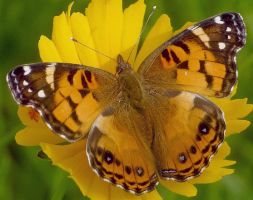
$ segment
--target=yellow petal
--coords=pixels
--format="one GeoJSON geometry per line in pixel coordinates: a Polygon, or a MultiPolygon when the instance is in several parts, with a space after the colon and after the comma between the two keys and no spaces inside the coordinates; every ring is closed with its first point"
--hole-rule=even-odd
{"type": "Polygon", "coordinates": [[[212,160],[209,167],[203,171],[203,173],[198,177],[191,180],[190,182],[194,184],[212,183],[217,181],[221,179],[224,176],[234,173],[234,169],[232,169],[224,168],[224,167],[232,165],[236,163],[235,161],[225,160],[212,160]]]}
{"type": "Polygon", "coordinates": [[[83,150],[72,158],[74,159],[67,159],[61,164],[55,164],[66,170],[69,174],[70,172],[70,177],[74,180],[80,189],[83,194],[84,195],[88,195],[89,192],[91,187],[92,187],[92,183],[98,179],[97,175],[92,171],[91,171],[90,167],[87,162],[87,158],[83,149],[81,149],[83,150]],[[77,163],[78,161],[79,163],[76,167],[72,165],[77,165],[73,163],[77,163]],[[68,167],[67,169],[65,168],[68,167]]]}
{"type": "Polygon", "coordinates": [[[20,145],[29,146],[36,146],[43,142],[54,144],[61,143],[65,141],[60,137],[54,133],[46,127],[30,127],[28,126],[18,132],[15,137],[16,142],[20,145]]]}
{"type": "Polygon", "coordinates": [[[15,137],[17,143],[21,145],[28,146],[34,146],[39,145],[40,142],[45,142],[54,144],[63,142],[64,140],[54,133],[47,127],[37,111],[30,107],[20,106],[19,105],[18,114],[18,115],[23,124],[27,126],[27,127],[18,132],[15,137]]]}
{"type": "Polygon", "coordinates": [[[32,127],[36,127],[40,128],[45,127],[44,123],[39,114],[36,110],[30,107],[20,106],[19,105],[18,111],[18,115],[21,121],[24,125],[32,127]]]}
{"type": "Polygon", "coordinates": [[[72,33],[69,25],[67,19],[66,15],[63,11],[62,14],[58,16],[54,17],[53,28],[52,39],[58,51],[63,62],[75,63],[79,64],[80,63],[75,46],[74,42],[70,39],[72,37],[72,33]]]}
{"type": "MultiPolygon", "coordinates": [[[[94,177],[92,181],[88,191],[87,194],[88,197],[93,200],[110,200],[110,195],[109,191],[110,185],[102,180],[98,177],[96,177],[98,176],[94,177]]],[[[95,172],[90,172],[93,173],[95,172]]]]}
{"type": "Polygon", "coordinates": [[[186,23],[182,26],[182,27],[175,31],[174,30],[173,36],[174,36],[178,34],[188,28],[194,24],[193,22],[188,22],[186,23]]]}
{"type": "Polygon", "coordinates": [[[197,194],[197,190],[195,186],[191,183],[187,182],[179,182],[167,180],[166,181],[162,180],[159,182],[164,186],[171,191],[181,195],[189,197],[196,196],[197,194]]]}
{"type": "Polygon", "coordinates": [[[140,200],[162,200],[162,198],[158,192],[159,191],[155,190],[149,193],[144,194],[140,200]]]}
{"type": "MultiPolygon", "coordinates": [[[[90,29],[87,17],[80,13],[73,13],[70,18],[71,30],[72,28],[73,37],[79,41],[81,43],[88,46],[89,47],[95,49],[94,42],[93,43],[92,33],[90,29]]],[[[83,65],[95,67],[100,67],[99,65],[97,53],[90,49],[77,43],[75,43],[78,53],[78,55],[83,65]]]]}
{"type": "Polygon", "coordinates": [[[127,199],[136,200],[139,198],[137,197],[136,197],[132,194],[126,192],[121,189],[114,186],[110,186],[110,199],[112,199],[110,200],[119,199],[119,196],[121,200],[129,200],[127,199]]]}
{"type": "Polygon", "coordinates": [[[214,167],[212,168],[219,167],[225,167],[233,165],[237,162],[236,161],[230,160],[217,160],[219,161],[212,160],[211,163],[210,167],[214,167]]]}
{"type": "Polygon", "coordinates": [[[249,122],[251,121],[243,120],[229,120],[226,122],[227,126],[226,135],[228,136],[232,134],[239,133],[243,131],[249,127],[251,123],[249,122]]]}
{"type": "Polygon", "coordinates": [[[139,52],[134,65],[134,69],[137,70],[139,66],[146,57],[164,42],[168,40],[172,35],[172,28],[170,23],[170,19],[167,15],[163,14],[165,15],[161,15],[159,19],[157,20],[155,24],[152,28],[150,32],[148,34],[139,52]]]}
{"type": "Polygon", "coordinates": [[[85,159],[79,161],[85,163],[84,167],[85,166],[89,167],[88,166],[86,162],[85,147],[85,142],[84,140],[80,140],[80,141],[73,143],[65,145],[59,145],[43,143],[40,144],[40,145],[46,154],[52,158],[53,164],[55,164],[60,165],[66,170],[68,170],[74,167],[75,169],[75,165],[72,164],[74,163],[68,162],[67,163],[68,159],[71,159],[76,156],[78,157],[79,154],[83,154],[81,155],[84,156],[85,159]],[[60,164],[64,163],[64,167],[60,164]]]}
{"type": "Polygon", "coordinates": [[[45,36],[41,36],[38,45],[39,49],[40,57],[43,62],[62,62],[62,58],[61,60],[58,50],[56,48],[54,43],[45,36]]]}
{"type": "Polygon", "coordinates": [[[144,199],[149,200],[161,200],[160,196],[156,190],[150,193],[140,196],[136,196],[127,192],[108,183],[102,180],[92,171],[90,166],[89,166],[85,151],[86,147],[85,140],[83,140],[67,145],[57,145],[42,143],[40,144],[42,149],[48,156],[52,160],[53,164],[58,166],[70,173],[70,177],[76,182],[83,194],[89,196],[93,200],[106,200],[106,199],[110,200],[119,199],[126,200],[130,199],[135,200],[140,200],[144,199]]]}
{"type": "Polygon", "coordinates": [[[239,119],[244,117],[248,115],[253,109],[253,105],[251,104],[247,104],[247,98],[243,98],[245,99],[237,99],[233,100],[227,99],[212,99],[216,104],[220,106],[220,107],[223,111],[225,115],[226,120],[235,119],[239,119]],[[233,109],[235,108],[240,108],[238,109],[233,109]]]}
{"type": "Polygon", "coordinates": [[[91,183],[91,182],[96,175],[91,170],[88,164],[87,159],[85,152],[85,142],[86,141],[82,140],[78,142],[77,142],[67,145],[55,145],[43,143],[40,144],[42,149],[48,156],[52,161],[54,165],[56,165],[60,167],[66,171],[70,173],[71,177],[75,180],[83,194],[86,195],[91,183]]]}
{"type": "Polygon", "coordinates": [[[121,55],[125,58],[123,59],[127,60],[131,52],[131,56],[128,61],[132,66],[136,53],[138,44],[137,46],[136,43],[139,36],[142,28],[144,15],[145,13],[146,5],[144,4],[144,0],[140,0],[135,3],[130,5],[127,9],[124,10],[124,21],[122,41],[121,48],[121,55]],[[133,51],[134,44],[136,46],[133,51]]]}
{"type": "Polygon", "coordinates": [[[108,199],[109,195],[109,184],[102,180],[92,171],[90,166],[89,166],[85,151],[86,147],[85,140],[80,140],[82,141],[77,142],[67,145],[54,145],[42,143],[41,146],[43,150],[48,156],[52,160],[53,164],[60,167],[69,173],[71,178],[76,182],[83,194],[88,196],[92,199],[97,200],[101,200],[108,199]]]}
{"type": "Polygon", "coordinates": [[[67,14],[68,22],[70,20],[71,12],[72,12],[72,8],[75,2],[76,1],[72,1],[68,6],[67,14]]]}
{"type": "Polygon", "coordinates": [[[222,160],[226,158],[230,153],[231,151],[231,149],[227,143],[228,142],[224,142],[218,150],[218,152],[214,155],[213,160],[214,161],[218,160],[222,160]]]}
{"type": "Polygon", "coordinates": [[[234,173],[234,170],[232,169],[222,168],[218,168],[220,169],[214,168],[216,169],[206,169],[201,176],[198,177],[190,181],[191,183],[196,184],[204,184],[216,182],[222,178],[224,176],[234,173]]]}
{"type": "Polygon", "coordinates": [[[215,182],[219,180],[224,176],[230,174],[234,172],[234,170],[232,169],[223,168],[223,167],[228,166],[235,164],[235,161],[225,160],[224,160],[230,153],[230,148],[229,146],[225,141],[219,149],[217,153],[212,159],[209,166],[204,170],[200,176],[193,179],[188,182],[195,184],[206,183],[210,183],[215,182]]]}
{"type": "Polygon", "coordinates": [[[141,200],[141,198],[132,194],[112,185],[111,184],[109,190],[110,190],[109,194],[110,192],[110,198],[109,198],[110,200],[119,199],[119,196],[121,200],[130,200],[128,199],[135,200],[141,200]]]}
{"type": "MultiPolygon", "coordinates": [[[[89,5],[86,11],[86,15],[88,19],[92,33],[96,49],[97,50],[111,57],[115,58],[120,53],[122,36],[123,21],[122,0],[109,0],[111,1],[103,0],[93,0],[89,5]]],[[[109,59],[104,56],[98,54],[99,59],[100,63],[104,70],[114,73],[116,65],[115,61],[109,59]]]]}

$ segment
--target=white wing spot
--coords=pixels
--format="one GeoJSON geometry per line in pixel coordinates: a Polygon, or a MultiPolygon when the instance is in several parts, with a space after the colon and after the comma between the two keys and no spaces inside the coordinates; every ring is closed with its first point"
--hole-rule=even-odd
{"type": "Polygon", "coordinates": [[[214,18],[215,23],[220,24],[224,24],[224,21],[222,21],[220,16],[218,16],[214,18]]]}
{"type": "Polygon", "coordinates": [[[219,42],[218,45],[219,45],[219,49],[222,49],[220,50],[225,49],[226,45],[225,43],[221,42],[219,42]]]}
{"type": "Polygon", "coordinates": [[[231,37],[231,36],[229,35],[227,36],[230,41],[231,37]]]}
{"type": "Polygon", "coordinates": [[[26,80],[23,80],[23,85],[26,86],[29,84],[26,80]]]}
{"type": "Polygon", "coordinates": [[[24,75],[27,75],[31,73],[31,67],[27,65],[25,65],[24,67],[23,65],[24,75]]]}
{"type": "Polygon", "coordinates": [[[17,84],[19,84],[19,82],[15,77],[13,81],[13,82],[17,84]]]}
{"type": "Polygon", "coordinates": [[[16,90],[19,94],[21,92],[18,86],[16,86],[16,90]]]}
{"type": "Polygon", "coordinates": [[[29,93],[33,92],[33,91],[30,87],[28,90],[29,93]]]}
{"type": "Polygon", "coordinates": [[[231,32],[233,30],[229,27],[227,27],[226,30],[226,32],[231,32]]]}
{"type": "Polygon", "coordinates": [[[242,34],[240,30],[237,28],[236,27],[237,33],[238,35],[242,34]]]}
{"type": "Polygon", "coordinates": [[[43,91],[45,90],[39,90],[38,93],[38,97],[43,98],[47,97],[46,96],[45,92],[43,91]]]}

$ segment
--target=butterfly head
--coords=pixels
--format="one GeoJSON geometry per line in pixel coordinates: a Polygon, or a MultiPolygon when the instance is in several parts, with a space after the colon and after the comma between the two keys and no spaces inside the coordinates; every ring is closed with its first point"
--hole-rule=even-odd
{"type": "Polygon", "coordinates": [[[117,63],[116,72],[118,75],[122,73],[127,71],[132,70],[131,65],[126,61],[125,61],[121,55],[118,55],[117,59],[117,63]]]}
{"type": "Polygon", "coordinates": [[[137,73],[133,70],[130,64],[127,61],[126,62],[120,54],[117,58],[117,61],[118,65],[116,69],[116,76],[118,80],[118,83],[120,87],[121,93],[122,94],[121,99],[125,99],[125,101],[129,102],[131,106],[135,107],[136,108],[142,107],[143,102],[143,90],[140,82],[140,78],[137,73]]]}

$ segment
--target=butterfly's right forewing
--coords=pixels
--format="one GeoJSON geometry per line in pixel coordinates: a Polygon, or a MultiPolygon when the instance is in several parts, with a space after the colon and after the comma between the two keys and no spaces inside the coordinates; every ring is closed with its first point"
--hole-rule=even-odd
{"type": "Polygon", "coordinates": [[[8,84],[16,101],[22,105],[32,106],[39,111],[49,127],[55,132],[70,141],[74,141],[84,136],[89,129],[92,123],[103,108],[106,105],[110,102],[115,90],[115,78],[110,74],[101,70],[74,64],[54,63],[36,63],[38,64],[22,65],[12,70],[7,76],[8,84]]]}
{"type": "Polygon", "coordinates": [[[143,75],[144,79],[155,87],[195,92],[205,96],[220,97],[228,96],[231,92],[237,80],[237,75],[236,56],[238,51],[245,45],[246,39],[246,32],[243,20],[239,13],[224,13],[205,20],[185,30],[164,43],[146,58],[139,68],[138,72],[143,75]]]}

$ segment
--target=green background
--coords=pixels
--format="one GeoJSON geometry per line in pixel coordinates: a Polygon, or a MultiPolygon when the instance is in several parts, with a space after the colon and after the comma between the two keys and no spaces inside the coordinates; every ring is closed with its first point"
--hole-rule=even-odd
{"type": "MultiPolygon", "coordinates": [[[[24,0],[0,0],[0,199],[7,200],[15,199],[20,200],[24,199],[28,200],[33,199],[85,199],[71,179],[68,178],[66,173],[50,164],[48,160],[42,160],[37,157],[38,148],[30,148],[19,146],[15,143],[14,137],[16,132],[23,127],[17,116],[17,105],[13,100],[7,87],[5,79],[6,74],[13,66],[24,63],[39,62],[37,43],[41,34],[51,37],[52,23],[53,16],[57,15],[62,11],[66,9],[71,0],[24,0]]],[[[222,12],[231,11],[240,12],[244,18],[247,28],[247,45],[240,53],[238,57],[239,73],[239,83],[238,92],[236,98],[249,97],[249,102],[253,103],[253,91],[252,87],[253,71],[253,47],[252,43],[253,29],[253,5],[252,0],[221,0],[217,1],[209,0],[172,0],[146,1],[149,12],[153,5],[157,5],[157,10],[151,20],[147,29],[147,31],[161,13],[167,13],[171,18],[172,23],[175,29],[178,28],[187,21],[199,21],[222,12]]],[[[232,148],[232,152],[229,158],[237,161],[235,167],[236,173],[226,177],[217,183],[198,186],[199,192],[198,196],[191,199],[244,199],[253,199],[253,129],[252,126],[242,134],[229,137],[228,141],[232,148]]],[[[159,189],[163,194],[164,199],[187,199],[187,198],[159,189]]],[[[74,8],[81,11],[89,2],[85,0],[77,0],[74,8]]],[[[124,7],[135,1],[124,1],[124,7]]],[[[248,117],[252,122],[253,116],[252,114],[248,117]]]]}

